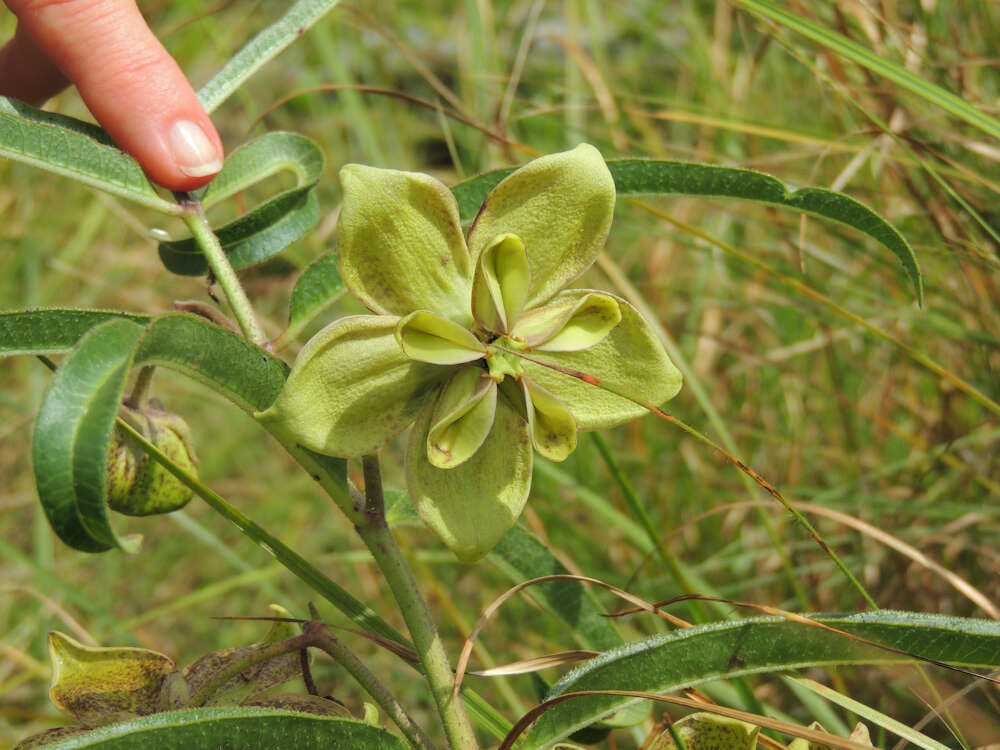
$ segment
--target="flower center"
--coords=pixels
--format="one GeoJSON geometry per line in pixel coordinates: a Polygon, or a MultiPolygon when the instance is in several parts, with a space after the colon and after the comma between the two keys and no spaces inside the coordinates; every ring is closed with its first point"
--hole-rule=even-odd
{"type": "Polygon", "coordinates": [[[495,342],[497,346],[488,346],[486,361],[490,378],[499,383],[508,375],[519,380],[524,375],[522,361],[520,357],[497,348],[498,346],[515,350],[521,348],[520,344],[505,337],[500,337],[495,342]]]}

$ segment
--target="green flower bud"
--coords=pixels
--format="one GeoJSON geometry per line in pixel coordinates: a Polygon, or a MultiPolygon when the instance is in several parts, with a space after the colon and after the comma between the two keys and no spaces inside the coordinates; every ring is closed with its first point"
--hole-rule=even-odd
{"type": "MultiPolygon", "coordinates": [[[[124,434],[116,431],[107,460],[108,503],[110,508],[126,515],[141,516],[169,513],[185,506],[194,493],[161,465],[131,443],[124,434]]],[[[189,428],[181,418],[153,407],[140,411],[126,409],[126,416],[144,435],[149,441],[180,467],[196,475],[196,462],[190,442],[189,428]]]]}

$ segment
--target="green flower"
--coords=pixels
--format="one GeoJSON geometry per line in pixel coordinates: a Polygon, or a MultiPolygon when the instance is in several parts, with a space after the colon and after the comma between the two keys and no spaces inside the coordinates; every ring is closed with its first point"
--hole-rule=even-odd
{"type": "Polygon", "coordinates": [[[641,315],[623,299],[593,290],[562,290],[592,264],[607,238],[615,202],[614,182],[598,150],[583,144],[571,151],[538,158],[507,177],[490,193],[465,239],[454,197],[448,188],[430,176],[349,164],[340,171],[345,197],[338,227],[339,267],[347,288],[375,314],[341,318],[305,344],[276,403],[259,417],[310,450],[333,456],[356,457],[376,452],[386,441],[413,424],[405,459],[409,493],[420,516],[464,562],[481,558],[515,524],[530,491],[533,448],[550,460],[562,461],[575,449],[578,431],[612,427],[640,416],[646,411],[629,400],[538,363],[543,361],[595,376],[658,405],[677,394],[682,379],[641,315]]]}

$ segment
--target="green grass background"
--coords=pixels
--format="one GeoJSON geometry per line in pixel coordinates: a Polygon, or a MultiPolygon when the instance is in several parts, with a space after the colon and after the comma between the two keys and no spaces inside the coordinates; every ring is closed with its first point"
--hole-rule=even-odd
{"type": "MultiPolygon", "coordinates": [[[[927,303],[919,310],[898,262],[886,251],[849,229],[750,204],[674,197],[618,206],[603,269],[593,269],[583,283],[638,296],[673,338],[693,374],[668,410],[723,443],[794,501],[835,509],[915,547],[1000,602],[1000,424],[993,414],[910,357],[902,343],[1000,401],[998,194],[1000,143],[889,82],[727,2],[554,0],[344,3],[248,84],[215,115],[228,150],[265,130],[290,129],[315,138],[327,155],[320,226],[276,261],[242,275],[271,335],[280,334],[297,271],[331,246],[340,196],[336,171],[346,161],[430,172],[447,182],[528,158],[504,140],[544,153],[590,141],[606,154],[694,160],[762,169],[793,185],[833,186],[867,203],[904,232],[922,263],[927,303]],[[889,334],[879,339],[808,292],[818,292],[889,334]],[[726,244],[750,254],[765,266],[751,267],[725,251],[726,244]]],[[[195,499],[180,516],[118,520],[119,528],[146,535],[138,556],[78,554],[61,546],[48,530],[34,494],[29,451],[33,417],[49,377],[37,360],[15,358],[0,369],[0,749],[61,721],[48,699],[47,630],[84,631],[104,645],[143,645],[187,663],[208,650],[256,640],[266,626],[211,618],[262,614],[272,600],[302,614],[310,591],[195,499]]],[[[803,611],[854,611],[866,604],[787,514],[716,454],[665,422],[649,417],[603,435],[672,558],[716,594],[803,611]]],[[[203,280],[170,276],[160,267],[150,226],[181,235],[179,224],[21,165],[0,161],[0,298],[4,309],[63,304],[157,313],[186,298],[208,301],[203,280]]],[[[401,620],[348,524],[274,442],[220,398],[195,383],[161,372],[153,392],[193,426],[203,480],[401,628],[401,620]]],[[[1000,93],[996,40],[1000,9],[989,2],[930,0],[917,3],[804,0],[787,6],[997,117],[1000,93]]],[[[587,437],[564,465],[539,466],[523,524],[545,540],[570,569],[660,600],[683,592],[646,537],[597,445],[587,437]]],[[[927,684],[910,668],[844,670],[821,677],[856,699],[916,726],[942,698],[967,688],[950,706],[952,729],[933,717],[923,730],[955,746],[977,747],[1000,739],[1000,700],[995,692],[936,671],[927,684]]],[[[812,520],[882,607],[982,617],[986,614],[939,577],[873,535],[828,518],[812,520]]],[[[197,87],[285,5],[276,1],[203,3],[156,0],[142,10],[197,87]]],[[[484,606],[510,583],[488,564],[460,567],[429,533],[409,526],[398,532],[453,654],[484,606]]],[[[576,647],[559,623],[523,598],[507,604],[480,638],[477,663],[493,664],[576,647]]],[[[366,641],[345,635],[425,723],[433,723],[429,700],[411,669],[366,641]]],[[[536,700],[530,677],[475,683],[512,720],[536,700]]],[[[761,702],[808,724],[818,714],[774,678],[751,682],[761,702]]],[[[357,708],[362,697],[344,673],[320,659],[315,672],[321,688],[357,708]]],[[[389,485],[403,486],[398,443],[384,458],[389,485]]],[[[657,632],[661,623],[635,617],[621,625],[631,638],[657,632]]],[[[75,93],[65,93],[50,106],[78,117],[85,114],[75,93]]],[[[635,747],[641,733],[619,732],[609,747],[635,747]]],[[[0,32],[13,32],[12,14],[0,11],[0,32]]],[[[357,309],[345,301],[325,319],[357,309]]],[[[320,605],[330,622],[344,624],[337,612],[320,605]]]]}

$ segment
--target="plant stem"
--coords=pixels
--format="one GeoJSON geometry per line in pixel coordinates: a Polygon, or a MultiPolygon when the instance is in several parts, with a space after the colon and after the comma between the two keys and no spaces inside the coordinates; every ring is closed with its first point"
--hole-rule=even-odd
{"type": "Polygon", "coordinates": [[[185,209],[183,218],[198,246],[202,250],[216,280],[222,289],[244,336],[258,346],[264,347],[269,341],[257,319],[251,304],[218,239],[210,227],[200,203],[186,194],[178,194],[179,200],[185,209]]]}
{"type": "Polygon", "coordinates": [[[155,366],[145,366],[140,369],[133,387],[125,402],[126,406],[131,408],[140,410],[145,408],[153,376],[155,372],[155,366]]]}
{"type": "MultiPolygon", "coordinates": [[[[235,525],[245,536],[264,549],[288,570],[346,615],[366,631],[406,647],[410,645],[405,637],[383,620],[369,607],[322,573],[311,563],[235,508],[191,473],[179,467],[158,448],[151,443],[129,423],[119,418],[116,423],[141,449],[182,483],[189,488],[221,516],[235,525]]],[[[324,468],[306,467],[325,477],[324,468]]]]}
{"type": "Polygon", "coordinates": [[[413,720],[398,701],[378,679],[323,623],[314,620],[304,623],[302,635],[271,644],[251,648],[241,657],[230,662],[210,677],[186,702],[186,707],[200,707],[208,701],[215,691],[251,667],[290,653],[302,652],[311,647],[322,649],[349,672],[368,694],[392,720],[415,748],[419,750],[432,750],[433,746],[423,731],[413,720]]]}
{"type": "Polygon", "coordinates": [[[433,745],[422,729],[417,725],[397,700],[369,669],[325,626],[319,626],[316,632],[314,645],[324,651],[344,667],[389,716],[414,747],[420,750],[431,750],[433,745]]]}
{"type": "Polygon", "coordinates": [[[313,645],[314,638],[310,635],[302,634],[292,638],[261,646],[250,647],[239,657],[227,662],[224,667],[214,672],[185,702],[185,708],[195,708],[203,706],[217,690],[251,667],[290,653],[294,653],[313,645]]]}
{"type": "Polygon", "coordinates": [[[476,750],[477,743],[462,700],[455,693],[455,678],[441,640],[422,595],[386,521],[379,462],[377,456],[371,455],[363,458],[366,485],[364,511],[369,523],[355,527],[386,579],[403,616],[420,659],[435,702],[438,708],[451,750],[476,750]]]}

